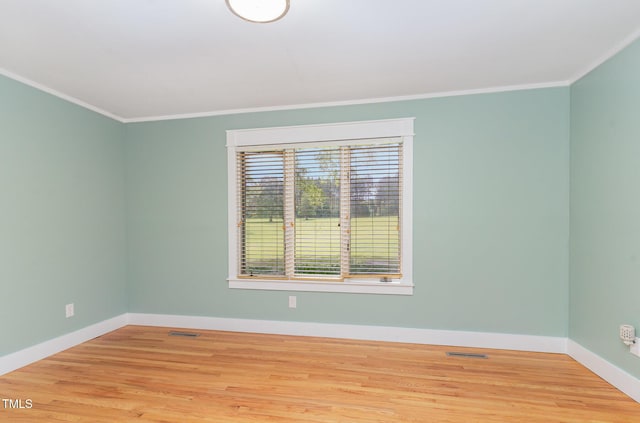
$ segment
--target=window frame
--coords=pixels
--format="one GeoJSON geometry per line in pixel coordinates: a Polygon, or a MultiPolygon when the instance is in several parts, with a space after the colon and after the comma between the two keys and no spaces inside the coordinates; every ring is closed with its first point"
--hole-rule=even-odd
{"type": "Polygon", "coordinates": [[[227,130],[228,198],[228,279],[229,289],[244,289],[331,292],[409,295],[413,295],[412,258],[412,233],[413,185],[412,181],[413,141],[413,130],[414,118],[392,119],[295,126],[227,130]],[[238,210],[237,197],[237,167],[236,154],[239,149],[265,147],[269,146],[300,145],[310,146],[346,142],[350,143],[375,138],[399,138],[403,145],[403,175],[401,230],[402,277],[389,283],[364,278],[360,279],[350,278],[343,281],[312,280],[283,280],[275,278],[243,278],[238,276],[238,247],[237,214],[238,210]]]}

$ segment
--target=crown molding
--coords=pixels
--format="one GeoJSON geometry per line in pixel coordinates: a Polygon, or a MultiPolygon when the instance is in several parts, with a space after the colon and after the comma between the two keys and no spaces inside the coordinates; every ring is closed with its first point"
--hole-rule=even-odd
{"type": "Polygon", "coordinates": [[[42,84],[16,74],[3,68],[0,68],[0,74],[6,77],[56,97],[107,117],[122,123],[125,122],[124,118],[78,99],[72,96],[68,95],[42,84]]]}
{"type": "Polygon", "coordinates": [[[123,123],[140,123],[157,121],[187,119],[240,114],[291,110],[317,108],[345,106],[418,100],[480,94],[485,94],[525,90],[562,87],[566,87],[570,85],[571,81],[555,81],[553,82],[515,85],[475,89],[429,93],[413,95],[382,97],[328,102],[306,103],[289,105],[231,109],[216,111],[194,113],[144,117],[136,118],[127,118],[123,119],[123,123]]]}
{"type": "Polygon", "coordinates": [[[576,74],[570,79],[569,83],[572,84],[578,81],[600,66],[623,50],[635,41],[640,38],[640,28],[631,33],[620,42],[615,45],[596,60],[576,74]]]}

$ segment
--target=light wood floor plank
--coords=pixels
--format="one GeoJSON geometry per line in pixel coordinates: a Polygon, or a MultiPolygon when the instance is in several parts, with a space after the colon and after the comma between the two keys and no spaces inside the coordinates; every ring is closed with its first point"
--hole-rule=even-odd
{"type": "Polygon", "coordinates": [[[169,328],[128,326],[1,377],[0,396],[11,399],[32,400],[31,409],[6,409],[0,402],[0,421],[17,422],[234,422],[348,422],[369,423],[392,422],[568,422],[640,422],[640,405],[565,355],[304,337],[236,333],[198,330],[198,338],[169,337],[169,328]],[[447,350],[488,354],[488,359],[448,357],[447,350]]]}

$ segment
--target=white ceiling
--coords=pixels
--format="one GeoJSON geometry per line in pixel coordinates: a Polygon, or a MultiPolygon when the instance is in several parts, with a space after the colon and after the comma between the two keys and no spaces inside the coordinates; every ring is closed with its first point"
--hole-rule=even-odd
{"type": "Polygon", "coordinates": [[[415,97],[570,84],[640,35],[640,0],[292,0],[289,14],[283,20],[269,24],[250,24],[229,13],[224,0],[0,0],[0,72],[124,121],[133,121],[180,115],[216,114],[239,110],[415,97]]]}

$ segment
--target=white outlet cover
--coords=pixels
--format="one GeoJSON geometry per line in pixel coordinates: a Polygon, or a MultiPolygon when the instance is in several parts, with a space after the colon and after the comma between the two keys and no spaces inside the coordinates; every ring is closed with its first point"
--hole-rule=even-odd
{"type": "Polygon", "coordinates": [[[630,352],[635,355],[640,357],[640,338],[638,337],[637,336],[634,344],[630,346],[630,352]]]}
{"type": "Polygon", "coordinates": [[[67,304],[65,307],[65,312],[66,318],[68,318],[74,316],[74,305],[72,302],[71,304],[67,304]]]}
{"type": "Polygon", "coordinates": [[[289,308],[297,308],[297,297],[295,296],[289,296],[289,308]]]}

